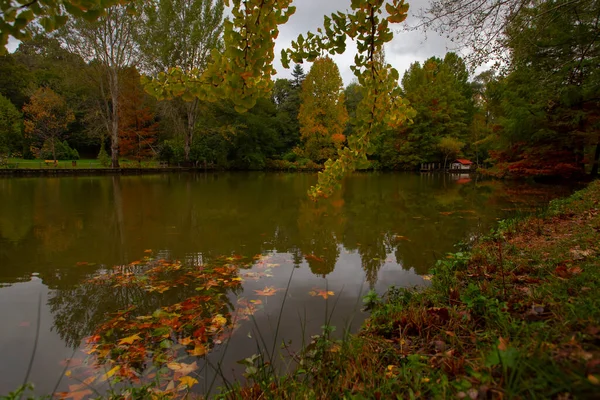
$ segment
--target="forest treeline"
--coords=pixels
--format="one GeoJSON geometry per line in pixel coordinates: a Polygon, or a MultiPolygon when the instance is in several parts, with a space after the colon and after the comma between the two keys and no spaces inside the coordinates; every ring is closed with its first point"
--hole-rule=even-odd
{"type": "MultiPolygon", "coordinates": [[[[290,79],[276,79],[270,98],[262,98],[247,113],[238,113],[229,102],[203,102],[188,96],[159,101],[145,92],[139,78],[143,75],[153,76],[175,65],[186,71],[200,70],[208,63],[211,49],[222,45],[223,3],[204,0],[156,0],[143,3],[143,19],[115,6],[95,23],[74,19],[53,35],[41,34],[20,44],[17,50],[0,58],[0,157],[55,159],[97,158],[107,165],[118,166],[118,159],[165,161],[173,165],[191,165],[223,169],[316,169],[338,152],[355,132],[357,107],[366,90],[355,82],[344,87],[337,65],[328,56],[322,56],[306,71],[296,63],[290,79]]],[[[538,2],[521,8],[502,31],[505,62],[496,68],[473,75],[464,60],[453,52],[412,64],[401,79],[400,88],[416,112],[412,122],[397,129],[390,129],[372,140],[367,168],[385,170],[415,170],[428,161],[445,164],[456,158],[467,158],[492,175],[517,177],[534,176],[571,177],[597,173],[600,154],[600,88],[599,3],[591,0],[538,2]]]]}

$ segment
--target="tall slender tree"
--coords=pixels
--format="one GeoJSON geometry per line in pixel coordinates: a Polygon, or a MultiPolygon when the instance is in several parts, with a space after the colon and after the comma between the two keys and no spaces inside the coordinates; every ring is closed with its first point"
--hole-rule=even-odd
{"type": "Polygon", "coordinates": [[[135,3],[130,3],[126,6],[116,6],[108,8],[103,16],[93,22],[80,18],[72,18],[57,36],[67,47],[72,52],[78,54],[86,61],[97,67],[98,84],[104,96],[102,111],[107,131],[111,139],[111,164],[113,168],[119,168],[119,102],[121,87],[121,73],[127,67],[134,64],[138,59],[139,53],[135,44],[135,28],[138,20],[134,13],[135,3]]]}
{"type": "MultiPolygon", "coordinates": [[[[222,1],[208,0],[152,0],[145,5],[143,17],[139,26],[137,40],[141,49],[144,72],[154,76],[175,66],[180,68],[187,74],[199,74],[205,69],[210,59],[211,50],[220,47],[224,7],[222,1]]],[[[193,143],[193,138],[202,110],[201,101],[190,93],[183,93],[180,97],[162,104],[167,108],[165,114],[176,119],[174,126],[182,128],[184,140],[184,155],[186,163],[190,161],[190,150],[193,143]]]]}

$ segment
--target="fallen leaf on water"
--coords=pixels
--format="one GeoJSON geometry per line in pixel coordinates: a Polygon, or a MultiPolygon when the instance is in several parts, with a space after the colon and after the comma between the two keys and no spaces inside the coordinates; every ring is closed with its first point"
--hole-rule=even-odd
{"type": "Polygon", "coordinates": [[[189,345],[192,341],[193,340],[189,337],[187,337],[179,340],[179,343],[185,346],[189,345]]]}
{"type": "Polygon", "coordinates": [[[103,375],[100,379],[99,381],[102,382],[106,381],[113,376],[116,372],[120,370],[121,367],[120,366],[116,366],[114,367],[103,375]]]}
{"type": "Polygon", "coordinates": [[[432,275],[425,275],[421,276],[422,278],[423,279],[429,281],[431,281],[432,277],[432,275]]]}
{"type": "Polygon", "coordinates": [[[227,323],[227,319],[220,314],[219,314],[214,317],[213,316],[212,322],[213,326],[219,328],[223,326],[227,323]]]}
{"type": "Polygon", "coordinates": [[[276,294],[277,292],[278,291],[282,289],[277,289],[273,287],[265,287],[265,289],[261,290],[255,290],[256,293],[261,296],[272,296],[276,294]]]}
{"type": "Polygon", "coordinates": [[[167,368],[171,369],[173,371],[182,376],[185,376],[198,369],[198,365],[195,361],[194,362],[189,364],[173,362],[167,363],[167,368]]]}
{"type": "Polygon", "coordinates": [[[152,250],[151,249],[148,249],[144,250],[144,253],[152,253],[152,250]]]}
{"type": "Polygon", "coordinates": [[[136,334],[133,335],[122,339],[119,342],[120,345],[125,344],[133,344],[136,340],[140,340],[142,338],[136,334]]]}
{"type": "Polygon", "coordinates": [[[80,400],[92,394],[92,391],[88,389],[85,390],[73,392],[63,392],[57,393],[57,396],[62,399],[67,399],[71,398],[75,400],[80,400]]]}
{"type": "Polygon", "coordinates": [[[258,305],[262,304],[262,300],[250,300],[250,302],[256,305],[258,305]]]}
{"type": "Polygon", "coordinates": [[[180,378],[179,377],[180,386],[184,385],[188,387],[186,388],[190,388],[199,382],[195,379],[189,376],[184,376],[180,378]]]}
{"type": "MultiPolygon", "coordinates": [[[[69,397],[73,397],[72,394],[84,392],[88,391],[87,390],[86,388],[94,382],[96,378],[96,376],[91,376],[83,380],[80,384],[70,385],[69,386],[69,397]]],[[[84,396],[83,394],[82,397],[84,396]]]]}
{"type": "Polygon", "coordinates": [[[82,261],[84,262],[78,262],[77,261],[76,266],[84,266],[88,265],[88,262],[82,261]]]}
{"type": "Polygon", "coordinates": [[[196,344],[195,348],[192,350],[188,350],[188,353],[193,356],[202,356],[206,354],[207,352],[206,347],[201,344],[196,344]]]}
{"type": "Polygon", "coordinates": [[[20,322],[19,325],[21,327],[28,327],[30,326],[30,322],[26,321],[22,321],[24,322],[20,322]]]}
{"type": "Polygon", "coordinates": [[[333,296],[335,292],[331,291],[327,291],[319,289],[314,289],[314,290],[309,292],[309,295],[314,296],[320,296],[326,299],[330,296],[333,296]]]}

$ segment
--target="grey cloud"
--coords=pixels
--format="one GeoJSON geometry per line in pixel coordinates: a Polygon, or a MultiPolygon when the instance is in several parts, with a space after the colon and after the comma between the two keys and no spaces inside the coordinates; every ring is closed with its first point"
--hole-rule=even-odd
{"type": "MultiPolygon", "coordinates": [[[[296,12],[285,25],[280,27],[280,33],[276,43],[276,50],[275,67],[278,73],[276,78],[289,78],[291,71],[282,67],[279,55],[281,49],[288,47],[296,37],[309,31],[314,31],[323,24],[323,16],[338,11],[345,11],[350,8],[351,0],[297,0],[293,3],[297,8],[296,12]]],[[[408,31],[398,24],[394,39],[386,45],[386,60],[402,74],[415,61],[423,61],[432,56],[443,57],[445,53],[454,47],[450,41],[434,32],[425,33],[419,30],[408,31]]],[[[357,47],[348,39],[346,53],[332,57],[339,67],[345,85],[351,83],[354,78],[351,67],[357,47]]],[[[416,25],[418,21],[414,16],[419,9],[427,6],[427,0],[416,0],[410,2],[410,15],[403,27],[416,25]]],[[[307,73],[310,68],[310,64],[302,65],[307,73]]]]}

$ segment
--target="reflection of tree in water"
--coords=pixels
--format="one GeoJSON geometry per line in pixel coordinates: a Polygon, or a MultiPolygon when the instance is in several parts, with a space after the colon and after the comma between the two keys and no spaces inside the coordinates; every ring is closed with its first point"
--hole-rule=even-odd
{"type": "Polygon", "coordinates": [[[314,202],[307,199],[300,204],[297,217],[298,235],[297,242],[312,272],[316,275],[325,276],[333,271],[337,262],[340,252],[340,232],[342,232],[345,223],[342,212],[344,203],[339,194],[333,198],[318,202],[314,202]]]}
{"type": "MultiPolygon", "coordinates": [[[[53,291],[48,301],[49,306],[54,318],[54,327],[61,338],[68,346],[75,347],[79,346],[83,338],[93,335],[98,326],[107,320],[109,314],[135,306],[134,316],[150,315],[155,311],[198,295],[197,285],[179,285],[161,293],[148,291],[145,285],[134,285],[116,286],[112,284],[102,284],[87,278],[85,281],[68,289],[62,289],[53,291]]],[[[224,313],[231,313],[234,307],[226,293],[234,289],[216,288],[214,292],[214,301],[218,301],[224,313]]],[[[143,277],[149,266],[125,266],[126,270],[137,276],[143,277]]],[[[164,276],[165,281],[178,281],[175,277],[164,276]]]]}
{"type": "MultiPolygon", "coordinates": [[[[475,237],[480,226],[486,229],[494,223],[502,208],[515,206],[505,183],[472,182],[461,185],[443,180],[441,175],[391,174],[356,174],[346,179],[341,190],[331,198],[314,203],[307,199],[306,190],[317,178],[309,174],[172,174],[168,175],[14,180],[0,180],[0,188],[9,207],[0,207],[0,263],[11,266],[2,271],[4,281],[13,281],[37,271],[49,287],[69,288],[96,268],[74,266],[78,261],[86,261],[109,265],[130,262],[128,254],[139,254],[146,249],[166,249],[179,258],[185,258],[190,254],[200,254],[206,262],[222,254],[239,254],[249,257],[271,251],[292,253],[298,266],[305,255],[312,270],[319,275],[330,274],[339,258],[340,246],[359,252],[368,281],[374,282],[387,254],[394,254],[404,267],[424,273],[438,255],[453,250],[454,243],[469,237],[475,237]],[[471,209],[473,214],[454,213],[471,209]],[[407,240],[394,240],[395,236],[405,236],[407,240]],[[311,254],[324,261],[310,259],[311,254]]],[[[528,191],[519,189],[513,197],[517,198],[528,191]]]]}

